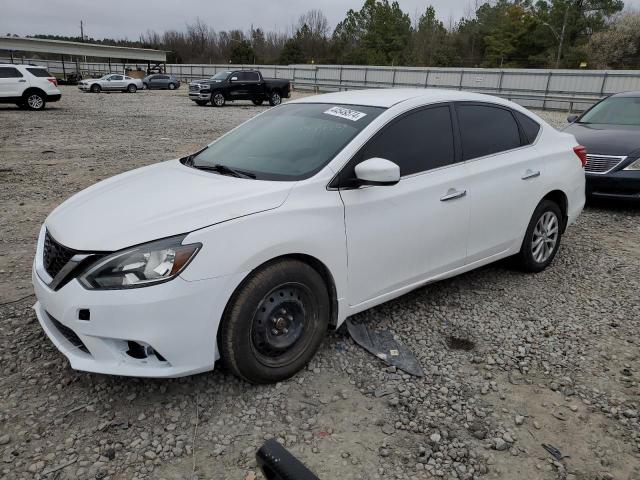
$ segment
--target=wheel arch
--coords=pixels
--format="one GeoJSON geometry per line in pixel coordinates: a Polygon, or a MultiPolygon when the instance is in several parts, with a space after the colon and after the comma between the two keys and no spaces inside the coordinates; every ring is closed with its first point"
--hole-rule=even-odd
{"type": "Polygon", "coordinates": [[[225,313],[229,306],[240,290],[252,276],[257,271],[269,265],[286,260],[297,260],[308,265],[312,268],[321,276],[329,294],[330,306],[330,314],[329,325],[336,327],[338,322],[338,307],[337,289],[333,275],[325,263],[312,255],[300,253],[291,253],[275,257],[263,262],[248,272],[235,288],[226,303],[224,310],[225,313]]]}
{"type": "Polygon", "coordinates": [[[30,86],[23,92],[22,96],[25,100],[27,96],[31,93],[36,93],[41,94],[44,98],[46,100],[47,95],[45,91],[38,87],[34,86],[30,86]]]}
{"type": "Polygon", "coordinates": [[[562,215],[562,234],[566,229],[568,221],[568,198],[566,194],[561,190],[556,189],[549,192],[541,199],[541,201],[546,200],[552,201],[558,205],[561,211],[562,215]]]}

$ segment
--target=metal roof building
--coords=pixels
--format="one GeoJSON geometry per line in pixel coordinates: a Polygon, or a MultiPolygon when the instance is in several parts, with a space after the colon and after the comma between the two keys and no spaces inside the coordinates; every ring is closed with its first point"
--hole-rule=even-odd
{"type": "Polygon", "coordinates": [[[111,59],[121,59],[152,62],[157,64],[166,62],[166,51],[158,50],[103,45],[87,43],[44,39],[2,36],[0,39],[0,50],[4,50],[12,52],[18,51],[27,52],[35,52],[68,55],[95,57],[111,59]]]}

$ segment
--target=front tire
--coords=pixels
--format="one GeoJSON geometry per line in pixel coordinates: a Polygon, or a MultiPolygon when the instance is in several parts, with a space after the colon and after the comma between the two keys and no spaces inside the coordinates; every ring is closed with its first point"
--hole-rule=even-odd
{"type": "Polygon", "coordinates": [[[222,107],[226,104],[226,100],[222,92],[214,92],[212,96],[212,105],[216,107],[222,107]]]}
{"type": "Polygon", "coordinates": [[[168,85],[168,89],[171,90],[175,90],[176,86],[174,83],[169,83],[168,85]]]}
{"type": "Polygon", "coordinates": [[[218,343],[223,361],[235,375],[252,383],[261,384],[277,382],[289,378],[305,366],[315,353],[322,341],[327,330],[330,311],[329,297],[325,283],[317,271],[305,263],[295,260],[287,260],[266,265],[251,275],[234,294],[226,308],[218,333],[218,343]]]}
{"type": "Polygon", "coordinates": [[[101,91],[101,86],[97,84],[95,84],[90,87],[90,91],[94,93],[100,93],[101,91]]]}
{"type": "Polygon", "coordinates": [[[550,200],[544,200],[539,203],[534,212],[529,224],[522,244],[521,249],[516,258],[519,267],[524,271],[535,273],[540,272],[547,268],[553,260],[559,248],[562,234],[562,227],[563,217],[560,207],[554,202],[550,200]]]}
{"type": "Polygon", "coordinates": [[[274,91],[270,94],[269,99],[269,104],[272,106],[276,106],[281,104],[282,100],[280,93],[278,91],[274,91]]]}
{"type": "Polygon", "coordinates": [[[137,90],[137,86],[134,84],[129,84],[127,88],[127,92],[131,93],[135,93],[137,90]]]}

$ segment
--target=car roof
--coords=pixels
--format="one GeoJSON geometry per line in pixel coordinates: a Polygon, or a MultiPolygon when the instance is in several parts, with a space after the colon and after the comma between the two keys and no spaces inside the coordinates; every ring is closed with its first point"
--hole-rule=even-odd
{"type": "Polygon", "coordinates": [[[626,92],[622,92],[611,95],[609,96],[612,97],[640,97],[640,91],[628,91],[626,92]]]}
{"type": "Polygon", "coordinates": [[[388,108],[399,103],[412,99],[419,98],[423,100],[425,104],[450,101],[471,101],[488,102],[512,106],[512,103],[497,97],[469,92],[442,89],[398,88],[388,89],[372,89],[344,91],[306,97],[288,102],[289,103],[323,103],[356,105],[388,108]]]}
{"type": "Polygon", "coordinates": [[[41,65],[23,64],[2,63],[1,63],[0,64],[1,67],[20,67],[39,68],[46,69],[47,67],[41,65]]]}

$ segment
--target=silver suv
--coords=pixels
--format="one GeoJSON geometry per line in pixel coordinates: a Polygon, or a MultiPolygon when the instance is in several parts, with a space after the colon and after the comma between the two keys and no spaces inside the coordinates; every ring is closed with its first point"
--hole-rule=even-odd
{"type": "Polygon", "coordinates": [[[33,65],[20,65],[0,63],[0,103],[14,103],[21,108],[27,108],[31,110],[40,110],[44,109],[47,102],[52,102],[59,101],[61,97],[61,93],[57,86],[57,79],[47,71],[44,67],[33,65]]]}

